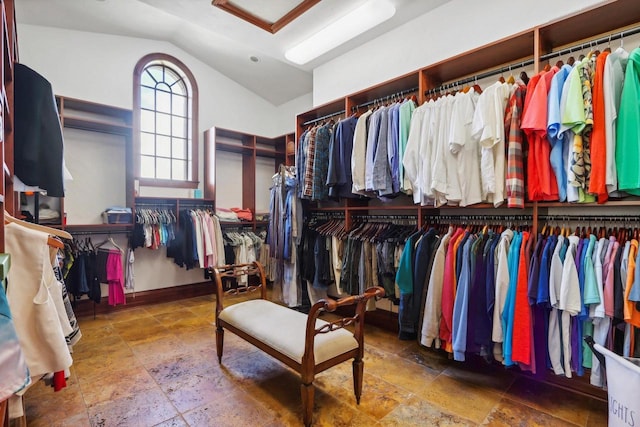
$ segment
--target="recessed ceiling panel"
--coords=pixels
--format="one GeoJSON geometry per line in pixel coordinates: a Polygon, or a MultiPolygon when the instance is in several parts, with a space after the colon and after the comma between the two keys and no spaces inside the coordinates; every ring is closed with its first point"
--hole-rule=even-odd
{"type": "Polygon", "coordinates": [[[267,1],[243,0],[213,0],[213,5],[230,13],[243,20],[259,27],[271,33],[275,33],[290,23],[320,1],[321,0],[273,0],[267,1]]]}
{"type": "Polygon", "coordinates": [[[267,22],[273,23],[277,21],[303,2],[299,0],[272,0],[266,1],[244,0],[233,0],[228,2],[267,22]]]}

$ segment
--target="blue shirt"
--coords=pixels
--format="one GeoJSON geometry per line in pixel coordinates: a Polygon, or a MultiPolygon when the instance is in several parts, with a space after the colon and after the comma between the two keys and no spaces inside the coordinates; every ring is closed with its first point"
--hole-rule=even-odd
{"type": "Polygon", "coordinates": [[[399,159],[399,114],[400,104],[398,103],[391,107],[388,116],[388,121],[387,154],[391,175],[392,191],[394,194],[400,192],[399,159]]]}
{"type": "Polygon", "coordinates": [[[563,86],[572,68],[570,65],[564,65],[552,78],[548,96],[548,109],[547,136],[551,146],[550,159],[551,165],[556,177],[560,202],[566,201],[567,195],[567,172],[566,170],[568,150],[568,145],[567,134],[560,133],[561,119],[560,104],[563,86]],[[564,145],[567,149],[565,154],[564,145]]]}
{"type": "Polygon", "coordinates": [[[471,249],[476,236],[470,236],[464,244],[460,277],[457,284],[452,321],[452,343],[454,360],[459,361],[464,361],[466,348],[467,328],[469,293],[473,274],[471,266],[471,249]]]}
{"type": "Polygon", "coordinates": [[[515,232],[513,240],[507,257],[509,269],[509,285],[505,302],[502,314],[502,322],[504,334],[503,347],[504,362],[505,366],[510,366],[516,364],[511,360],[512,350],[512,346],[513,328],[515,312],[515,304],[518,272],[520,249],[522,241],[522,232],[515,232]]]}

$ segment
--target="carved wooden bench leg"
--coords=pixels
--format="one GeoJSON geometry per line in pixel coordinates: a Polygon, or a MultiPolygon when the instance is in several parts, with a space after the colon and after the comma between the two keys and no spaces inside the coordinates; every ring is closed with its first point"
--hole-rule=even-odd
{"type": "Polygon", "coordinates": [[[217,355],[219,363],[221,363],[221,362],[223,351],[224,330],[222,327],[218,326],[216,328],[216,347],[217,355]]]}
{"type": "Polygon", "coordinates": [[[352,365],[353,369],[353,373],[354,391],[357,403],[358,404],[360,403],[360,399],[363,385],[363,374],[364,364],[363,359],[355,358],[352,365]]]}
{"type": "Polygon", "coordinates": [[[314,387],[313,383],[306,384],[302,383],[301,386],[302,408],[303,410],[303,422],[306,427],[311,427],[314,402],[314,387]]]}

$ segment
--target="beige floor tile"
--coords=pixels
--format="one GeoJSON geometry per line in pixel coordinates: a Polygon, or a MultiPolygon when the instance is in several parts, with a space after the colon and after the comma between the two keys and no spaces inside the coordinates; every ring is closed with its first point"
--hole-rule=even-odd
{"type": "Polygon", "coordinates": [[[567,427],[576,425],[560,419],[522,404],[511,401],[507,399],[503,399],[491,412],[482,424],[483,426],[500,427],[567,427]]]}
{"type": "Polygon", "coordinates": [[[509,389],[506,393],[505,397],[551,415],[564,421],[582,426],[586,425],[591,406],[595,404],[596,400],[568,392],[560,388],[523,377],[519,377],[509,389]]]}
{"type": "Polygon", "coordinates": [[[157,388],[137,393],[133,396],[125,397],[112,401],[99,404],[89,408],[89,414],[92,425],[104,427],[117,426],[152,426],[173,418],[178,415],[176,410],[165,395],[157,388]]]}
{"type": "Polygon", "coordinates": [[[471,384],[464,381],[441,374],[432,382],[421,390],[416,393],[418,397],[438,407],[443,411],[477,423],[481,423],[485,419],[492,409],[501,399],[502,395],[488,389],[471,384]]]}
{"type": "Polygon", "coordinates": [[[413,396],[403,402],[379,422],[380,426],[397,427],[422,427],[426,426],[435,427],[460,427],[475,426],[476,424],[464,418],[444,412],[436,406],[419,398],[413,396]]]}
{"type": "Polygon", "coordinates": [[[116,400],[120,398],[132,396],[142,391],[149,390],[158,387],[154,380],[145,369],[141,369],[139,365],[125,369],[119,370],[109,373],[104,373],[110,377],[110,381],[92,381],[84,382],[81,386],[84,401],[87,407],[91,407],[97,404],[116,400]]]}
{"type": "Polygon", "coordinates": [[[114,323],[124,322],[136,319],[140,319],[152,316],[145,308],[139,307],[134,308],[126,308],[118,310],[108,314],[108,318],[114,323]]]}

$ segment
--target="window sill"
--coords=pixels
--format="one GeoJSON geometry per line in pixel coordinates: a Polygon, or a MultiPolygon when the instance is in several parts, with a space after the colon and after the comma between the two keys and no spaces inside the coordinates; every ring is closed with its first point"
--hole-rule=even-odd
{"type": "Polygon", "coordinates": [[[137,178],[141,186],[157,187],[180,188],[187,188],[194,189],[198,188],[199,181],[185,181],[165,180],[159,179],[141,178],[137,178]]]}

